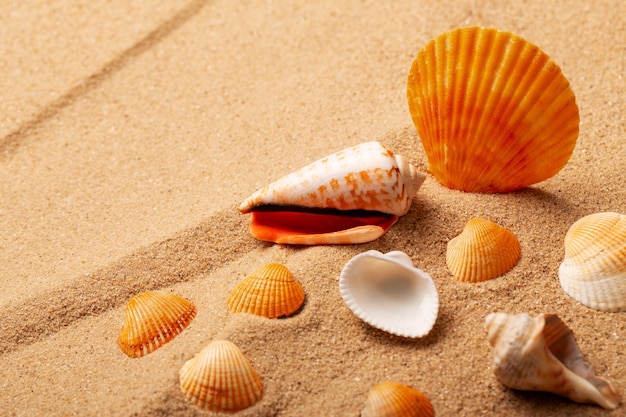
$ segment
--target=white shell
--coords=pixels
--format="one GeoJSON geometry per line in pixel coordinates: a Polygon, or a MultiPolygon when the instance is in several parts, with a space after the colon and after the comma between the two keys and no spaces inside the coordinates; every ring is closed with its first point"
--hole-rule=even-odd
{"type": "Polygon", "coordinates": [[[312,208],[329,208],[341,210],[353,210],[358,209],[374,211],[400,216],[408,212],[413,198],[426,177],[401,156],[395,154],[377,141],[371,141],[331,154],[277,180],[259,190],[243,201],[238,210],[246,214],[258,206],[267,205],[294,206],[312,208]]]}
{"type": "Polygon", "coordinates": [[[586,306],[599,310],[615,312],[626,311],[626,215],[612,212],[601,212],[588,215],[578,220],[570,226],[564,240],[565,255],[558,272],[560,283],[566,293],[586,306]]]}
{"type": "Polygon", "coordinates": [[[577,345],[572,331],[558,316],[551,314],[540,314],[534,318],[527,314],[510,315],[503,313],[490,313],[486,319],[489,343],[494,349],[493,372],[504,385],[514,389],[549,392],[564,396],[581,403],[594,403],[608,409],[615,409],[621,401],[621,395],[611,382],[603,378],[595,376],[593,370],[585,361],[577,345]]]}
{"type": "Polygon", "coordinates": [[[374,249],[353,257],[344,267],[339,278],[339,288],[344,301],[354,314],[372,326],[396,335],[413,338],[421,337],[429,333],[437,318],[439,304],[437,290],[431,277],[425,272],[413,266],[410,257],[403,252],[395,251],[384,254],[374,249]]]}

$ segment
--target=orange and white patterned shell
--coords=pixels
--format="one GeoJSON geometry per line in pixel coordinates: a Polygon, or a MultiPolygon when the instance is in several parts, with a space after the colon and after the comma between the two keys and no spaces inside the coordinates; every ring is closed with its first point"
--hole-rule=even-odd
{"type": "Polygon", "coordinates": [[[575,299],[587,306],[601,311],[626,311],[626,215],[612,212],[602,212],[585,216],[571,225],[564,239],[565,253],[564,259],[559,268],[559,277],[561,285],[565,292],[575,299]]]}
{"type": "Polygon", "coordinates": [[[428,43],[418,54],[412,65],[408,79],[407,94],[409,109],[428,159],[429,170],[445,187],[471,192],[508,192],[543,181],[557,174],[567,162],[573,152],[579,132],[579,114],[574,95],[568,81],[550,57],[533,44],[511,33],[489,28],[473,27],[457,29],[444,33],[428,43]]]}
{"type": "Polygon", "coordinates": [[[275,181],[259,190],[243,201],[239,207],[239,211],[245,214],[251,211],[256,207],[265,205],[296,206],[310,208],[330,208],[340,210],[367,210],[396,215],[405,215],[409,209],[413,198],[426,177],[401,156],[395,154],[377,141],[371,141],[329,155],[275,181]]]}
{"type": "Polygon", "coordinates": [[[227,302],[229,310],[234,313],[248,313],[269,318],[276,318],[293,314],[302,306],[305,296],[304,289],[285,265],[273,263],[262,266],[239,283],[232,291],[227,302]]]}
{"type": "Polygon", "coordinates": [[[126,316],[121,333],[118,340],[118,344],[129,357],[139,357],[149,354],[174,338],[188,326],[196,315],[196,306],[188,300],[174,294],[161,292],[145,292],[136,295],[127,302],[126,309],[126,316]]]}
{"type": "Polygon", "coordinates": [[[236,412],[252,406],[262,398],[263,392],[263,387],[261,379],[241,350],[232,342],[224,340],[218,340],[210,343],[193,358],[187,361],[180,370],[179,374],[181,391],[189,401],[201,408],[216,412],[236,412]]]}
{"type": "Polygon", "coordinates": [[[513,233],[507,229],[483,218],[474,218],[467,223],[462,233],[448,242],[446,254],[446,264],[456,280],[464,282],[479,282],[499,277],[514,267],[520,259],[521,249],[519,242],[513,233]]]}
{"type": "Polygon", "coordinates": [[[361,411],[361,417],[434,417],[434,409],[429,399],[421,392],[408,386],[390,381],[386,381],[374,385],[370,390],[365,404],[365,408],[361,411]]]}

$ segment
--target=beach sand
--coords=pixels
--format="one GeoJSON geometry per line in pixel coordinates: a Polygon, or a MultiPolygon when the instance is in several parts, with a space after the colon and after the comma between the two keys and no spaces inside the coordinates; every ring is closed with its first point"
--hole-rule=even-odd
{"type": "Polygon", "coordinates": [[[563,293],[556,274],[563,257],[563,238],[571,223],[588,214],[605,211],[626,212],[626,21],[626,7],[621,0],[544,2],[452,1],[288,1],[111,1],[101,5],[68,0],[4,2],[0,7],[0,87],[0,283],[0,416],[180,416],[211,415],[184,400],[178,381],[179,368],[212,340],[227,339],[238,345],[263,379],[264,397],[240,416],[357,416],[372,385],[388,379],[417,388],[430,398],[438,416],[622,416],[625,405],[611,412],[549,394],[514,391],[503,386],[491,372],[492,351],[486,339],[485,318],[490,312],[557,313],[573,330],[582,352],[596,372],[626,390],[626,314],[591,310],[563,293]],[[581,119],[579,139],[569,163],[553,178],[514,193],[487,195],[448,190],[429,174],[408,212],[380,239],[360,246],[288,247],[255,240],[248,232],[249,217],[236,211],[240,202],[258,188],[312,161],[361,142],[378,140],[426,173],[428,162],[407,108],[406,81],[413,58],[430,39],[452,28],[477,25],[511,31],[540,46],[561,68],[575,92],[581,119]],[[421,339],[408,340],[374,329],[352,314],[340,297],[337,278],[343,266],[352,256],[370,249],[403,251],[435,280],[440,300],[439,316],[431,333],[421,339]],[[502,277],[476,285],[455,282],[445,265],[445,246],[472,217],[485,217],[513,231],[522,245],[520,264],[502,277]],[[171,342],[140,360],[127,357],[116,344],[128,299],[148,289],[172,292],[194,301],[199,313],[190,326],[171,342]],[[236,284],[261,265],[276,261],[289,267],[306,292],[305,306],[296,316],[275,320],[228,313],[226,298],[236,284]]]}

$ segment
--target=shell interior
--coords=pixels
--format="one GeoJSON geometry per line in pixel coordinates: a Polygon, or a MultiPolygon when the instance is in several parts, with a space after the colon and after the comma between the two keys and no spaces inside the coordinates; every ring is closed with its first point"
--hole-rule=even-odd
{"type": "Polygon", "coordinates": [[[196,308],[194,304],[187,300],[174,294],[161,292],[145,292],[136,295],[127,302],[126,309],[126,317],[117,343],[127,355],[133,357],[139,357],[149,354],[174,338],[191,323],[196,314],[196,308]]]}
{"type": "Polygon", "coordinates": [[[269,318],[274,318],[291,315],[301,307],[306,296],[303,289],[286,266],[279,264],[268,264],[259,268],[251,275],[242,280],[232,291],[227,302],[230,311],[234,313],[248,313],[269,318]]]}
{"type": "Polygon", "coordinates": [[[564,291],[572,297],[587,306],[598,310],[615,312],[626,311],[626,215],[610,212],[593,213],[584,217],[575,222],[569,229],[564,239],[565,253],[564,259],[559,268],[559,280],[564,291]]]}
{"type": "Polygon", "coordinates": [[[218,340],[212,342],[208,345],[193,358],[184,363],[179,373],[181,391],[189,401],[201,408],[216,412],[235,412],[250,407],[260,400],[263,394],[263,386],[259,376],[241,350],[234,343],[224,340],[218,340]]]}
{"type": "Polygon", "coordinates": [[[406,337],[421,337],[430,332],[437,318],[439,304],[437,291],[432,279],[426,272],[414,267],[409,257],[402,252],[396,251],[385,254],[371,249],[354,257],[344,266],[339,279],[340,292],[344,301],[354,314],[369,324],[387,332],[406,337]]]}
{"type": "Polygon", "coordinates": [[[429,42],[418,54],[412,65],[408,78],[407,93],[409,109],[428,159],[429,170],[445,187],[471,192],[508,192],[545,180],[555,175],[567,162],[573,152],[579,131],[579,112],[569,83],[557,65],[538,47],[511,33],[490,28],[472,27],[452,30],[441,35],[429,42]]]}

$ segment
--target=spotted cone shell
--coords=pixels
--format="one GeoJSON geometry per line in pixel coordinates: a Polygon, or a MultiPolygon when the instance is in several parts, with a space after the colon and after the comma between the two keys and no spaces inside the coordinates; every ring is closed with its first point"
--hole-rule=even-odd
{"type": "Polygon", "coordinates": [[[234,288],[229,297],[227,303],[230,311],[234,313],[248,313],[269,318],[274,318],[291,315],[301,307],[306,296],[303,289],[286,266],[280,264],[272,263],[261,267],[243,280],[234,288]]]}
{"type": "Polygon", "coordinates": [[[421,392],[408,386],[389,381],[385,381],[374,385],[370,390],[364,408],[361,412],[360,417],[434,417],[434,409],[429,399],[421,392]]]}
{"type": "Polygon", "coordinates": [[[241,350],[232,342],[224,340],[218,340],[212,342],[195,356],[184,364],[179,373],[181,389],[187,400],[201,408],[216,412],[236,412],[252,406],[260,400],[263,394],[263,386],[259,376],[241,350]]]}
{"type": "Polygon", "coordinates": [[[559,280],[564,291],[572,297],[587,306],[598,310],[615,312],[626,311],[626,215],[612,212],[601,212],[592,214],[584,217],[575,222],[569,229],[564,239],[565,257],[559,268],[559,280]]]}
{"type": "Polygon", "coordinates": [[[446,263],[450,271],[458,281],[467,282],[479,282],[499,277],[514,267],[517,263],[521,254],[521,248],[518,240],[511,231],[488,220],[480,218],[474,218],[468,222],[461,234],[457,236],[448,242],[446,254],[446,263]]]}
{"type": "Polygon", "coordinates": [[[255,238],[282,244],[313,245],[344,244],[355,244],[373,241],[381,236],[397,221],[398,217],[407,213],[415,196],[425,177],[403,157],[395,154],[380,143],[371,141],[331,154],[275,181],[259,190],[243,201],[239,207],[241,213],[251,213],[250,231],[255,238]]]}
{"type": "Polygon", "coordinates": [[[418,54],[412,65],[408,79],[407,93],[409,109],[428,159],[429,170],[445,187],[471,192],[506,192],[516,190],[550,178],[560,171],[572,155],[579,132],[579,112],[569,83],[557,65],[538,47],[511,33],[491,28],[474,27],[457,29],[444,33],[428,43],[418,54]]]}
{"type": "Polygon", "coordinates": [[[492,313],[486,317],[489,344],[494,348],[493,371],[500,382],[513,389],[549,392],[567,397],[576,402],[583,403],[593,403],[608,409],[615,409],[621,401],[621,395],[613,383],[595,375],[590,365],[585,362],[576,342],[573,332],[559,317],[553,314],[540,314],[535,317],[525,314],[511,315],[503,313],[492,313]]]}
{"type": "Polygon", "coordinates": [[[126,316],[121,333],[118,340],[119,345],[128,356],[139,357],[149,354],[174,338],[188,326],[196,315],[196,308],[194,304],[187,300],[174,294],[161,292],[145,292],[136,295],[127,302],[126,309],[126,316]]]}
{"type": "Polygon", "coordinates": [[[293,206],[312,208],[330,208],[340,210],[368,210],[400,216],[408,212],[412,200],[425,177],[412,165],[401,156],[395,154],[377,141],[371,141],[331,154],[279,179],[259,190],[243,201],[239,207],[240,212],[247,213],[259,206],[268,205],[293,206]]]}

